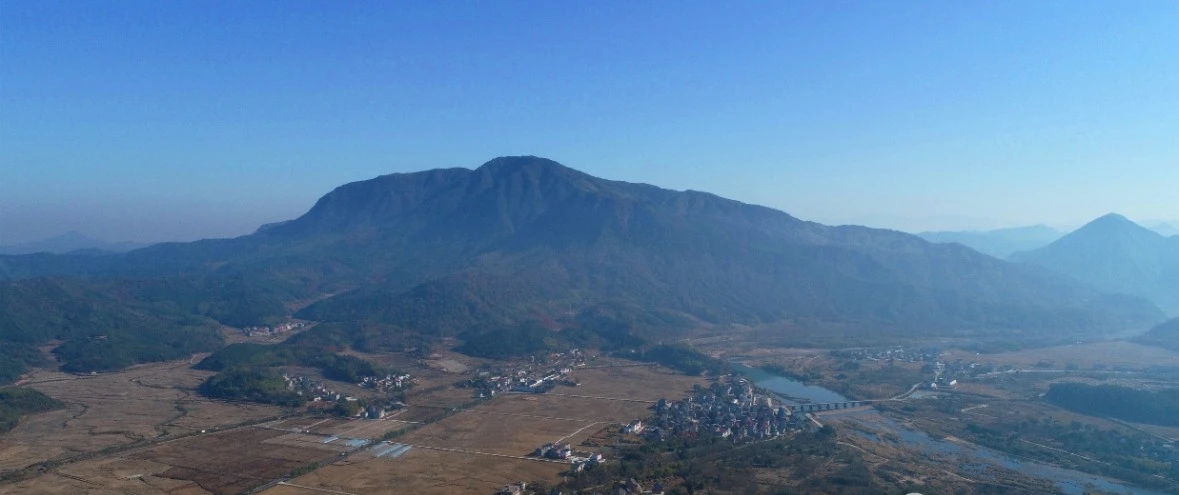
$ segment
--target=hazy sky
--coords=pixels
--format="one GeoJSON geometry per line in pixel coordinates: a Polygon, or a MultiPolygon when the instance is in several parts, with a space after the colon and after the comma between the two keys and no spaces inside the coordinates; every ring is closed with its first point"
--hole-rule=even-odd
{"type": "Polygon", "coordinates": [[[148,241],[243,234],[261,223],[296,217],[334,186],[387,173],[450,166],[474,167],[498,155],[537,154],[602,177],[699,190],[779,208],[805,219],[910,229],[977,228],[1035,223],[1075,225],[1113,210],[1136,219],[1179,219],[1179,1],[1164,1],[616,2],[535,1],[469,2],[241,2],[185,1],[52,2],[7,0],[0,7],[0,244],[77,230],[105,239],[148,241]]]}

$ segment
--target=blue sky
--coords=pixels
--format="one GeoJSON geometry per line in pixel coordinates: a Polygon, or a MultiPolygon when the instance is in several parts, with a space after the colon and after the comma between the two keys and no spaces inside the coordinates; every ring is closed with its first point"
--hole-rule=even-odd
{"type": "Polygon", "coordinates": [[[298,2],[5,2],[0,11],[0,243],[12,243],[73,230],[112,240],[180,240],[247,233],[259,224],[298,216],[333,186],[386,173],[452,166],[474,167],[497,155],[539,154],[601,177],[705,191],[778,208],[805,219],[906,229],[981,228],[1038,223],[1075,225],[1113,210],[1138,220],[1179,218],[1179,1],[1130,2],[1053,1],[881,2],[298,2]]]}

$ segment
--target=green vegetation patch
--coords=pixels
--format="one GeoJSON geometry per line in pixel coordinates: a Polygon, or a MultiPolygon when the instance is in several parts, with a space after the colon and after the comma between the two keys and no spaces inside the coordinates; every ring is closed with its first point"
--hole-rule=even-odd
{"type": "Polygon", "coordinates": [[[276,369],[260,367],[235,367],[220,372],[207,380],[198,387],[198,392],[208,397],[226,400],[241,400],[292,407],[296,407],[305,403],[305,399],[287,388],[287,382],[276,369]]]}
{"type": "Polygon", "coordinates": [[[16,426],[22,416],[35,413],[49,411],[63,407],[63,404],[34,389],[9,387],[11,388],[0,388],[0,432],[7,432],[16,426]]]}
{"type": "Polygon", "coordinates": [[[1114,385],[1092,385],[1077,383],[1060,383],[1051,385],[1045,399],[1059,406],[1083,414],[1102,417],[1110,417],[1127,421],[1179,427],[1179,389],[1171,389],[1155,391],[1140,390],[1114,385]]]}
{"type": "Polygon", "coordinates": [[[337,354],[347,347],[342,334],[330,326],[322,329],[318,327],[279,344],[269,345],[250,343],[232,344],[219,350],[197,364],[195,368],[219,372],[206,381],[198,391],[206,396],[229,400],[242,400],[283,405],[298,405],[303,403],[303,398],[291,399],[298,396],[287,390],[286,384],[276,368],[284,366],[317,367],[327,379],[355,383],[368,376],[383,376],[394,371],[379,367],[358,357],[337,354]]]}
{"type": "Polygon", "coordinates": [[[620,353],[618,356],[636,360],[653,362],[682,372],[689,375],[711,374],[716,375],[727,373],[730,368],[728,363],[704,354],[685,344],[669,344],[667,345],[658,345],[644,350],[627,353],[620,353]]]}
{"type": "Polygon", "coordinates": [[[36,347],[58,341],[65,342],[53,351],[63,370],[73,372],[106,371],[120,369],[134,364],[182,358],[194,353],[214,350],[223,343],[216,324],[206,317],[184,312],[168,305],[142,301],[132,294],[136,291],[130,282],[102,282],[41,279],[0,283],[0,352],[0,381],[12,382],[30,367],[49,365],[36,347]]]}

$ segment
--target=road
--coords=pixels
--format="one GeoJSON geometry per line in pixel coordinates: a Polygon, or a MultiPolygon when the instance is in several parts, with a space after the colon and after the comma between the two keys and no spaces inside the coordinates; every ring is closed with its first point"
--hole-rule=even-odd
{"type": "Polygon", "coordinates": [[[568,461],[555,460],[536,457],[521,456],[504,454],[499,454],[475,451],[461,449],[440,447],[429,446],[401,443],[404,445],[409,445],[409,447],[448,452],[497,457],[541,462],[564,464],[569,464],[568,461]]]}
{"type": "Polygon", "coordinates": [[[352,493],[341,491],[319,488],[295,484],[284,481],[281,481],[275,484],[284,485],[294,487],[302,489],[335,494],[342,495],[360,495],[352,493]]]}
{"type": "MultiPolygon", "coordinates": [[[[604,400],[609,400],[641,403],[654,404],[658,401],[650,400],[609,397],[564,394],[548,392],[543,395],[579,398],[584,398],[604,400]]],[[[527,392],[511,392],[509,393],[522,394],[531,394],[527,392]]]]}
{"type": "MultiPolygon", "coordinates": [[[[906,398],[918,390],[922,383],[916,383],[907,391],[903,393],[886,400],[895,401],[902,400],[906,398]]],[[[874,402],[872,401],[863,401],[866,402],[874,402]]]]}

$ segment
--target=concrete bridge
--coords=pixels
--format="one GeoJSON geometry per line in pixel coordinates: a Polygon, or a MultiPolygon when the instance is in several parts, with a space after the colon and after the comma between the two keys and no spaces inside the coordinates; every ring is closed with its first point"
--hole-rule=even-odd
{"type": "Polygon", "coordinates": [[[874,401],[846,401],[844,402],[805,404],[786,406],[795,414],[852,408],[866,405],[874,401]]]}

